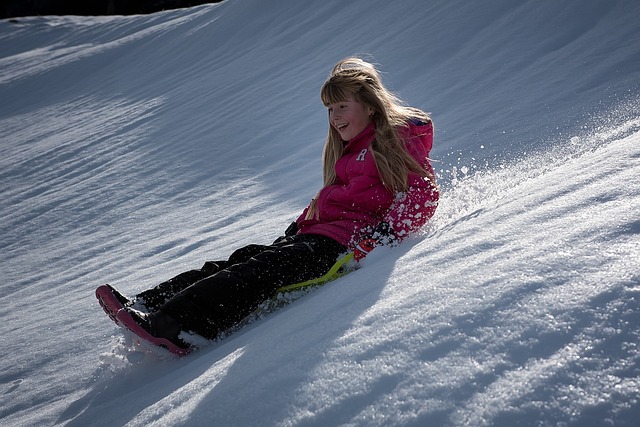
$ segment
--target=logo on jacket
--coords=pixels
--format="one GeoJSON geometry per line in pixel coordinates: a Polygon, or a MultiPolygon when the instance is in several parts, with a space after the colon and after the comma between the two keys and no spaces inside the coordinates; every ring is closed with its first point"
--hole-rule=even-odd
{"type": "Polygon", "coordinates": [[[368,149],[364,148],[359,154],[356,159],[356,161],[365,161],[365,157],[368,150],[368,149]]]}

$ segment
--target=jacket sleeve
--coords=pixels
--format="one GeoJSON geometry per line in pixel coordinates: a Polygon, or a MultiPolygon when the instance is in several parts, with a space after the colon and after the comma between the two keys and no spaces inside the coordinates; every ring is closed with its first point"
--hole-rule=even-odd
{"type": "Polygon", "coordinates": [[[390,208],[385,216],[384,221],[390,225],[397,240],[400,242],[410,234],[421,228],[434,214],[439,201],[439,193],[437,187],[430,181],[425,179],[421,179],[421,184],[416,183],[410,187],[406,192],[397,193],[396,197],[390,208]]]}
{"type": "MultiPolygon", "coordinates": [[[[434,215],[439,199],[439,192],[435,183],[431,180],[420,177],[414,173],[409,175],[409,187],[406,192],[398,193],[385,216],[385,220],[391,227],[397,240],[400,241],[423,226],[434,215]]],[[[429,123],[412,137],[408,139],[406,145],[407,151],[433,175],[433,170],[428,159],[429,152],[432,146],[433,138],[433,125],[429,123]]]]}
{"type": "Polygon", "coordinates": [[[308,206],[307,206],[295,221],[298,226],[305,218],[306,218],[308,210],[310,209],[310,205],[308,206]]]}

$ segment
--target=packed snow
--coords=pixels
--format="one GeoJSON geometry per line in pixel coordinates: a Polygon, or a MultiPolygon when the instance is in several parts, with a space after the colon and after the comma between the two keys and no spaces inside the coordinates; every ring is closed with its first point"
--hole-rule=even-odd
{"type": "Polygon", "coordinates": [[[36,17],[0,22],[0,270],[0,424],[6,426],[59,425],[318,426],[633,426],[640,416],[640,3],[634,0],[562,1],[366,1],[228,0],[223,3],[133,17],[36,17]],[[232,336],[181,359],[141,353],[105,315],[94,298],[95,287],[107,282],[132,295],[248,243],[271,243],[301,211],[321,185],[321,153],[328,125],[318,92],[333,63],[355,53],[379,64],[387,84],[410,104],[431,112],[437,129],[432,157],[443,192],[438,212],[420,234],[398,248],[378,248],[355,271],[250,324],[232,336]]]}

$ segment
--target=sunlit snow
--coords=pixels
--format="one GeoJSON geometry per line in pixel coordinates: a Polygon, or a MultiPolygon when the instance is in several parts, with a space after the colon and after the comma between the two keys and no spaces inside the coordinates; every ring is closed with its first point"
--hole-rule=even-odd
{"type": "Polygon", "coordinates": [[[640,417],[640,158],[640,4],[636,1],[366,1],[228,0],[220,4],[132,17],[37,17],[0,21],[0,311],[0,425],[14,426],[51,425],[328,426],[633,426],[640,417]],[[321,150],[328,129],[318,90],[334,62],[354,53],[380,64],[387,85],[413,105],[431,112],[437,129],[432,157],[442,189],[441,206],[422,234],[397,248],[376,248],[362,268],[245,327],[235,335],[181,359],[131,356],[128,340],[98,307],[93,290],[106,282],[131,295],[211,259],[223,258],[240,245],[272,242],[300,212],[321,186],[321,150]]]}

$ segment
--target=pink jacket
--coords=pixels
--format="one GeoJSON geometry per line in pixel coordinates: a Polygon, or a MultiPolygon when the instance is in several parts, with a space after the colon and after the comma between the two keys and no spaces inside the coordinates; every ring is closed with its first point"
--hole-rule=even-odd
{"type": "MultiPolygon", "coordinates": [[[[337,177],[335,183],[321,189],[317,197],[318,216],[313,219],[305,219],[307,207],[297,220],[299,233],[324,235],[331,238],[352,249],[359,241],[370,236],[373,229],[381,222],[387,222],[393,229],[398,240],[419,229],[434,214],[439,196],[438,189],[430,182],[411,172],[409,179],[409,189],[405,192],[396,194],[386,189],[381,180],[369,147],[375,137],[375,127],[373,123],[353,139],[347,142],[342,156],[335,165],[337,177]]],[[[433,124],[416,121],[408,124],[400,133],[410,154],[431,172],[432,168],[427,158],[432,147],[433,139],[433,124]]]]}

